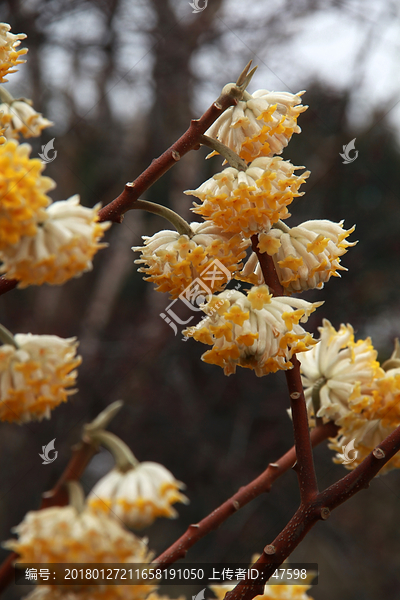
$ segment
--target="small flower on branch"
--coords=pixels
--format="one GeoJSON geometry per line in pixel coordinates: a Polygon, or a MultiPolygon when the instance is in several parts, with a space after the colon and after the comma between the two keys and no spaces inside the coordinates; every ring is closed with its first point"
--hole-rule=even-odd
{"type": "Polygon", "coordinates": [[[189,499],[179,491],[185,487],[183,483],[175,479],[171,472],[160,464],[153,462],[144,462],[132,467],[124,472],[117,468],[112,470],[98,482],[91,492],[88,498],[88,505],[100,515],[105,514],[121,519],[128,527],[139,529],[150,526],[158,517],[177,518],[178,514],[172,505],[178,502],[187,504],[189,499]]]}
{"type": "Polygon", "coordinates": [[[187,336],[214,347],[201,357],[204,362],[221,366],[226,376],[235,373],[237,366],[253,369],[258,377],[269,373],[292,368],[291,358],[295,353],[310,350],[316,342],[309,333],[305,331],[299,322],[306,322],[309,316],[322,302],[312,303],[299,299],[289,299],[285,297],[272,297],[267,286],[252,287],[246,297],[242,292],[228,290],[214,297],[202,308],[207,315],[197,326],[186,329],[183,333],[187,336]]]}
{"type": "Polygon", "coordinates": [[[312,425],[315,416],[323,418],[324,422],[331,420],[340,425],[344,417],[355,412],[359,413],[372,403],[373,399],[368,390],[374,379],[384,374],[377,360],[377,353],[369,338],[355,342],[353,329],[351,325],[341,325],[337,332],[328,320],[324,318],[323,326],[319,327],[320,335],[320,343],[309,352],[297,355],[301,365],[301,371],[307,405],[312,425]]]}
{"type": "Polygon", "coordinates": [[[304,194],[297,191],[310,174],[306,171],[299,176],[294,175],[294,171],[304,167],[295,167],[289,161],[285,161],[279,157],[272,158],[256,158],[244,172],[230,166],[215,175],[195,190],[191,190],[184,192],[195,196],[202,201],[201,205],[195,204],[194,212],[213,222],[227,232],[240,233],[248,238],[254,234],[269,231],[273,224],[290,216],[287,207],[295,198],[304,194]]]}
{"type": "Polygon", "coordinates": [[[16,72],[17,69],[12,68],[27,61],[20,57],[29,51],[25,48],[17,50],[21,40],[27,38],[26,34],[14,34],[10,33],[11,27],[8,23],[0,23],[0,83],[7,82],[6,75],[10,73],[16,72]]]}
{"type": "Polygon", "coordinates": [[[17,244],[7,246],[0,254],[0,258],[3,262],[0,272],[6,273],[6,278],[19,280],[19,288],[46,283],[53,285],[61,285],[73,277],[78,277],[92,269],[92,259],[99,249],[104,248],[107,244],[98,242],[110,226],[110,222],[98,223],[99,204],[91,209],[80,205],[79,195],[75,195],[67,200],[52,203],[41,215],[41,220],[37,223],[35,235],[24,235],[17,244]]]}
{"type": "Polygon", "coordinates": [[[0,88],[0,97],[3,101],[0,105],[0,126],[4,128],[4,134],[7,139],[18,139],[21,134],[24,138],[37,137],[41,135],[42,130],[53,125],[51,121],[43,117],[41,113],[36,112],[32,105],[32,101],[24,98],[20,99],[13,99],[7,92],[6,99],[3,98],[5,90],[0,88]]]}
{"type": "MultiPolygon", "coordinates": [[[[177,231],[165,230],[161,231],[150,237],[143,236],[146,245],[132,248],[134,252],[141,252],[141,257],[134,262],[146,265],[138,270],[148,275],[145,279],[157,284],[157,291],[170,293],[173,298],[177,297],[206,269],[217,259],[221,262],[232,275],[242,268],[241,261],[246,255],[245,251],[249,244],[249,240],[245,240],[238,234],[227,233],[212,222],[194,222],[189,225],[193,234],[190,238],[187,234],[181,235],[177,231]]],[[[227,278],[213,280],[210,284],[212,292],[223,290],[227,282],[227,278]]]]}
{"type": "Polygon", "coordinates": [[[111,452],[116,462],[116,467],[100,480],[93,489],[88,498],[88,505],[101,516],[103,513],[119,519],[129,527],[140,529],[153,523],[156,518],[161,517],[175,518],[179,515],[172,506],[177,502],[188,503],[189,499],[180,492],[186,486],[181,482],[176,480],[170,471],[160,464],[153,462],[145,462],[141,463],[137,460],[128,446],[117,436],[107,431],[97,429],[90,425],[85,428],[85,434],[92,442],[103,445],[111,452]]]}
{"type": "MultiPolygon", "coordinates": [[[[233,150],[246,161],[250,161],[259,156],[271,156],[275,154],[280,154],[287,145],[294,133],[300,133],[301,129],[297,124],[298,115],[309,107],[301,105],[301,96],[304,91],[293,94],[285,92],[272,92],[263,89],[255,92],[251,95],[246,91],[235,107],[228,108],[206,132],[207,136],[217,139],[233,150]]],[[[227,84],[222,91],[226,90],[233,84],[227,84]]]]}
{"type": "MultiPolygon", "coordinates": [[[[325,220],[314,220],[305,222],[296,227],[290,228],[283,222],[279,222],[267,233],[260,233],[258,247],[260,251],[272,256],[279,279],[287,294],[305,291],[309,289],[322,289],[325,283],[333,276],[340,277],[339,270],[348,270],[341,265],[339,257],[346,253],[348,247],[353,246],[358,242],[349,243],[346,238],[354,231],[354,227],[344,231],[342,222],[336,223],[325,220]]],[[[252,253],[243,270],[237,278],[259,285],[265,282],[256,253],[252,253]]]]}
{"type": "MultiPolygon", "coordinates": [[[[79,492],[78,502],[73,499],[68,507],[53,507],[27,513],[24,519],[13,531],[18,534],[18,539],[12,539],[3,544],[6,548],[13,550],[19,554],[16,566],[20,563],[54,563],[52,570],[62,578],[65,574],[59,563],[149,563],[152,558],[147,546],[147,540],[141,539],[124,529],[118,521],[105,515],[98,516],[84,504],[83,492],[79,492]]],[[[101,586],[75,583],[72,596],[82,600],[110,600],[110,598],[136,600],[144,598],[155,589],[155,585],[143,583],[132,586],[119,585],[101,586]]],[[[71,591],[71,585],[61,585],[40,586],[28,598],[33,599],[68,598],[71,591]],[[50,589],[54,595],[49,594],[50,589]]],[[[69,489],[80,488],[76,482],[69,482],[69,489]]]]}
{"type": "Polygon", "coordinates": [[[46,193],[55,187],[55,183],[50,177],[41,176],[44,166],[39,159],[30,159],[29,156],[32,149],[29,144],[19,145],[16,141],[12,140],[0,146],[0,252],[12,245],[18,244],[22,236],[34,236],[37,231],[37,223],[46,217],[45,208],[52,202],[46,193]]]}
{"type": "MultiPolygon", "coordinates": [[[[356,452],[356,458],[350,463],[346,464],[346,468],[353,469],[358,466],[367,455],[371,452],[391,433],[400,425],[400,367],[396,366],[385,371],[379,370],[371,385],[367,387],[366,392],[371,400],[362,411],[353,410],[337,422],[341,426],[338,435],[329,447],[339,454],[342,448],[354,440],[354,448],[356,452]]],[[[400,458],[397,453],[381,470],[380,474],[386,473],[394,468],[400,468],[400,458]]],[[[382,365],[384,369],[399,363],[397,345],[392,357],[382,365]]],[[[342,462],[338,455],[333,462],[342,462]]]]}
{"type": "MultiPolygon", "coordinates": [[[[0,390],[1,394],[0,409],[0,421],[15,421],[21,423],[50,417],[50,411],[61,403],[66,401],[68,396],[77,391],[69,388],[75,385],[77,374],[76,368],[81,362],[81,358],[76,355],[77,345],[76,338],[69,338],[65,339],[52,335],[17,334],[13,336],[5,330],[10,340],[0,334],[0,338],[5,342],[0,347],[0,390]]],[[[3,327],[1,333],[5,331],[3,327]]]]}

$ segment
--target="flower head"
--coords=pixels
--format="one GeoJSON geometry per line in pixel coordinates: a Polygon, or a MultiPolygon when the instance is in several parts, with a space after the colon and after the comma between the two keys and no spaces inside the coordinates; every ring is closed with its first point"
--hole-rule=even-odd
{"type": "Polygon", "coordinates": [[[52,179],[41,175],[44,166],[39,159],[30,159],[31,146],[27,144],[19,145],[16,141],[12,140],[0,146],[0,252],[10,245],[18,243],[22,236],[35,236],[37,229],[37,222],[46,217],[43,209],[49,205],[50,199],[46,193],[55,187],[55,183],[52,179]]]}
{"type": "Polygon", "coordinates": [[[15,50],[21,44],[20,40],[27,38],[26,34],[14,34],[10,33],[11,26],[6,23],[0,23],[0,84],[8,80],[4,78],[8,73],[12,73],[16,71],[16,69],[12,68],[27,61],[19,58],[28,51],[26,48],[15,50]]]}
{"type": "Polygon", "coordinates": [[[141,252],[141,258],[134,262],[148,266],[138,269],[147,275],[146,280],[158,283],[157,291],[170,292],[173,297],[177,297],[205,271],[211,268],[216,258],[225,268],[225,272],[219,268],[218,277],[207,279],[207,285],[211,291],[220,291],[230,279],[230,273],[234,273],[241,268],[240,262],[245,256],[245,250],[250,243],[238,235],[225,233],[213,223],[207,222],[193,222],[190,226],[194,234],[190,239],[187,235],[181,235],[175,231],[160,231],[151,237],[143,236],[145,246],[131,248],[136,252],[141,252]]]}
{"type": "Polygon", "coordinates": [[[0,104],[0,125],[5,128],[4,134],[7,139],[18,139],[20,134],[26,138],[40,136],[43,129],[54,124],[45,118],[33,108],[30,100],[24,99],[22,100],[15,100],[10,103],[4,102],[0,104]]]}
{"type": "MultiPolygon", "coordinates": [[[[337,270],[348,270],[340,264],[340,256],[347,252],[348,246],[353,246],[356,242],[351,243],[345,240],[354,231],[354,227],[349,230],[344,230],[342,223],[335,223],[325,220],[306,221],[295,228],[288,228],[285,223],[280,223],[278,228],[273,228],[267,233],[260,233],[258,247],[261,252],[265,252],[273,257],[274,264],[280,281],[285,290],[289,294],[315,288],[321,289],[331,276],[341,277],[337,270]]],[[[250,257],[238,278],[253,283],[262,284],[264,280],[257,257],[254,252],[250,257]]]]}
{"type": "Polygon", "coordinates": [[[48,207],[42,216],[42,220],[37,226],[36,236],[23,236],[18,243],[7,247],[0,254],[3,263],[0,272],[5,272],[8,278],[14,278],[19,280],[19,287],[24,287],[46,283],[54,285],[60,285],[73,277],[77,277],[92,269],[92,259],[96,252],[108,244],[98,243],[110,223],[98,223],[99,204],[92,209],[79,205],[79,196],[75,195],[68,200],[55,202],[48,207]]]}
{"type": "MultiPolygon", "coordinates": [[[[380,371],[365,391],[369,396],[370,401],[361,411],[353,410],[338,421],[341,425],[337,437],[332,442],[329,447],[338,453],[337,457],[333,459],[336,463],[342,462],[341,450],[354,439],[354,449],[358,452],[355,460],[345,466],[349,469],[353,469],[360,464],[369,453],[400,425],[400,368],[394,368],[387,371],[380,371]]],[[[378,473],[383,474],[394,468],[400,468],[400,458],[397,453],[378,473]]]]}
{"type": "Polygon", "coordinates": [[[268,231],[274,223],[289,216],[287,207],[295,197],[304,195],[298,191],[300,186],[310,174],[307,170],[300,176],[294,175],[294,171],[304,167],[296,167],[278,157],[272,158],[256,158],[245,171],[240,171],[232,167],[228,167],[205,182],[198,189],[184,192],[195,196],[202,201],[201,205],[195,204],[194,212],[202,215],[205,219],[212,220],[225,231],[235,233],[241,233],[248,237],[258,232],[268,231]]]}
{"type": "Polygon", "coordinates": [[[293,366],[290,360],[294,353],[307,351],[316,343],[312,336],[302,328],[299,322],[305,323],[309,316],[321,303],[310,303],[300,299],[289,299],[270,295],[266,285],[252,288],[246,296],[240,292],[230,290],[213,297],[203,308],[207,316],[197,326],[188,328],[183,334],[214,347],[202,356],[203,361],[223,367],[226,376],[236,372],[236,366],[254,369],[257,376],[262,376],[280,369],[286,370],[293,366]]]}
{"type": "Polygon", "coordinates": [[[88,498],[88,505],[100,514],[108,513],[117,517],[130,527],[138,529],[148,526],[153,523],[156,518],[161,517],[175,518],[179,515],[171,505],[177,502],[187,503],[188,499],[179,491],[185,487],[183,483],[176,480],[172,474],[163,466],[154,462],[143,462],[123,473],[117,467],[111,471],[96,484],[88,498]]]}
{"type": "Polygon", "coordinates": [[[77,343],[75,338],[63,339],[53,335],[18,334],[14,337],[17,348],[10,344],[0,345],[0,420],[9,421],[26,422],[32,420],[39,420],[50,417],[50,411],[61,403],[67,400],[67,396],[71,394],[76,390],[66,389],[75,385],[77,374],[75,368],[81,363],[81,358],[76,355],[77,343]]]}
{"type": "MultiPolygon", "coordinates": [[[[117,520],[104,515],[100,517],[87,508],[80,513],[72,506],[54,507],[27,513],[22,523],[13,529],[18,535],[18,539],[8,540],[3,546],[18,553],[19,557],[17,562],[28,563],[148,563],[151,559],[146,542],[123,528],[117,520]]],[[[147,584],[129,586],[121,585],[101,586],[85,586],[77,584],[71,598],[82,600],[109,600],[116,599],[136,600],[146,597],[156,586],[147,584]]],[[[41,586],[31,596],[34,600],[59,598],[64,600],[69,597],[71,586],[41,586]]],[[[58,570],[56,564],[52,570],[58,570]]]]}
{"type": "Polygon", "coordinates": [[[374,378],[383,374],[376,359],[377,353],[373,347],[370,339],[355,341],[352,325],[341,325],[337,332],[328,320],[324,318],[323,326],[319,328],[320,334],[320,342],[309,352],[297,355],[300,362],[305,395],[310,416],[314,416],[313,393],[317,401],[316,417],[322,417],[325,421],[332,420],[340,425],[343,418],[354,412],[359,413],[373,402],[368,390],[374,378]]]}
{"type": "Polygon", "coordinates": [[[285,92],[271,92],[267,90],[258,90],[252,95],[245,92],[243,99],[239,101],[235,107],[228,108],[205,133],[210,137],[217,139],[237,153],[242,158],[248,162],[259,156],[270,156],[281,153],[290,140],[293,133],[300,133],[301,129],[297,124],[298,115],[308,108],[301,105],[301,95],[305,92],[300,92],[296,95],[285,92]]]}
{"type": "MultiPolygon", "coordinates": [[[[337,437],[329,444],[329,448],[337,453],[336,457],[332,459],[334,463],[343,463],[341,453],[345,447],[353,440],[356,453],[355,459],[351,462],[344,465],[347,469],[352,470],[358,466],[387,436],[395,430],[399,423],[395,424],[379,419],[375,419],[365,418],[361,415],[357,415],[353,413],[345,418],[343,426],[340,429],[337,437]]],[[[395,454],[384,466],[377,475],[382,475],[395,468],[400,468],[400,458],[399,454],[395,454]]]]}
{"type": "Polygon", "coordinates": [[[20,556],[20,562],[45,562],[49,563],[72,562],[147,562],[149,558],[149,552],[145,542],[123,528],[118,521],[104,515],[100,517],[87,507],[80,514],[73,505],[64,507],[52,507],[37,511],[29,511],[23,521],[12,530],[18,534],[18,539],[9,540],[4,546],[17,552],[20,556]]]}

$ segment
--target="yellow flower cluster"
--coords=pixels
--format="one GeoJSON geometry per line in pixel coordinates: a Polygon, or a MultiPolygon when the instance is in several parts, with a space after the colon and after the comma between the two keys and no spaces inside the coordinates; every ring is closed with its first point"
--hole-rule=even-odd
{"type": "MultiPolygon", "coordinates": [[[[358,466],[367,455],[371,452],[391,433],[400,425],[400,368],[395,368],[378,374],[366,391],[366,396],[370,402],[364,402],[365,407],[359,412],[354,410],[338,422],[341,426],[337,438],[330,444],[330,448],[338,453],[333,462],[342,463],[340,451],[354,439],[354,448],[357,453],[353,461],[345,466],[349,469],[353,469],[358,466]]],[[[400,468],[400,457],[397,453],[379,472],[380,476],[395,468],[400,468]]]]}
{"type": "Polygon", "coordinates": [[[211,220],[226,232],[239,233],[246,237],[269,230],[274,223],[290,216],[287,207],[295,197],[304,195],[297,190],[310,174],[307,170],[300,176],[294,175],[294,171],[304,167],[296,167],[278,157],[271,158],[256,158],[245,171],[240,171],[232,167],[228,167],[208,180],[195,190],[191,190],[184,192],[195,196],[202,201],[201,205],[195,204],[194,212],[201,215],[207,220],[211,220]]]}
{"type": "MultiPolygon", "coordinates": [[[[57,563],[149,563],[152,557],[148,550],[146,541],[125,530],[117,520],[104,515],[100,518],[87,507],[80,513],[72,506],[54,507],[27,513],[22,523],[13,529],[18,535],[18,539],[12,539],[5,543],[5,547],[18,553],[19,557],[16,563],[54,563],[53,571],[58,571],[57,563]]],[[[88,586],[76,584],[71,591],[71,586],[41,586],[27,598],[36,600],[55,598],[66,599],[71,592],[71,598],[83,600],[138,600],[146,597],[156,586],[149,584],[132,585],[88,586]]]]}
{"type": "Polygon", "coordinates": [[[141,252],[141,258],[134,261],[139,264],[144,263],[147,268],[143,267],[138,270],[147,274],[146,280],[151,281],[157,284],[157,291],[168,292],[175,298],[185,290],[193,281],[210,268],[216,258],[225,268],[225,272],[219,269],[219,278],[213,278],[206,282],[213,293],[224,288],[231,275],[240,270],[242,266],[240,262],[246,255],[245,251],[250,242],[242,239],[239,235],[225,233],[213,223],[207,222],[193,222],[190,226],[193,232],[193,236],[181,235],[177,232],[167,230],[158,232],[152,237],[143,236],[145,243],[144,247],[132,247],[133,252],[141,252]]]}
{"type": "Polygon", "coordinates": [[[373,347],[370,339],[354,341],[354,330],[351,325],[341,325],[337,332],[328,320],[324,318],[323,326],[319,328],[320,334],[319,343],[309,352],[297,355],[300,363],[305,396],[312,424],[314,424],[314,416],[321,417],[326,421],[331,420],[340,425],[342,419],[353,412],[358,413],[372,402],[372,398],[367,392],[374,379],[384,374],[377,360],[377,352],[373,347]]]}
{"type": "MultiPolygon", "coordinates": [[[[260,233],[258,247],[261,252],[272,256],[279,279],[287,294],[305,291],[309,289],[321,289],[331,276],[341,277],[337,270],[348,270],[340,264],[340,257],[347,252],[347,247],[357,244],[348,242],[346,238],[354,231],[354,227],[349,230],[344,230],[342,222],[336,223],[325,220],[314,220],[305,222],[295,228],[289,228],[285,223],[280,222],[267,233],[260,233]]],[[[264,283],[264,277],[256,254],[252,253],[243,270],[236,278],[258,285],[264,283]]]]}
{"type": "Polygon", "coordinates": [[[26,34],[14,34],[10,33],[11,26],[6,23],[0,23],[0,83],[7,81],[6,76],[8,73],[12,73],[16,71],[13,67],[26,61],[20,58],[25,54],[28,50],[25,48],[17,50],[21,40],[26,38],[26,34]]]}
{"type": "Polygon", "coordinates": [[[46,193],[55,187],[55,182],[48,177],[42,176],[44,166],[39,159],[29,159],[31,148],[28,144],[19,145],[16,141],[11,140],[0,146],[0,252],[11,245],[18,244],[23,236],[36,236],[38,222],[46,217],[44,209],[50,204],[50,199],[46,193]]]}
{"type": "Polygon", "coordinates": [[[20,135],[26,138],[40,136],[43,129],[50,127],[54,123],[45,118],[32,107],[32,101],[26,99],[20,100],[16,100],[12,99],[11,103],[5,102],[0,103],[0,124],[4,129],[4,134],[7,139],[18,139],[20,135]]]}
{"type": "MultiPolygon", "coordinates": [[[[296,95],[284,92],[272,92],[263,89],[257,91],[251,95],[246,91],[235,107],[228,108],[205,133],[210,137],[215,138],[234,151],[246,161],[250,161],[259,156],[271,156],[275,154],[280,154],[287,145],[294,133],[300,133],[301,129],[297,124],[298,115],[309,107],[301,105],[301,96],[304,92],[298,92],[296,95]]],[[[228,88],[233,84],[227,84],[222,92],[228,88]]]]}
{"type": "Polygon", "coordinates": [[[306,322],[309,316],[321,303],[310,303],[300,299],[290,299],[283,297],[272,297],[266,285],[251,288],[246,297],[242,292],[228,290],[213,298],[202,308],[207,315],[199,324],[184,331],[185,335],[214,347],[201,357],[204,362],[221,366],[226,376],[235,373],[237,366],[253,369],[258,377],[281,369],[286,370],[293,366],[290,360],[294,353],[309,351],[317,341],[298,324],[306,322]]]}
{"type": "MultiPolygon", "coordinates": [[[[334,462],[342,464],[345,447],[353,441],[355,454],[345,466],[349,469],[353,469],[359,465],[366,456],[400,425],[400,366],[386,370],[382,369],[377,360],[377,352],[373,347],[370,339],[355,341],[352,325],[341,325],[337,332],[328,321],[324,320],[320,332],[320,341],[310,352],[298,354],[311,426],[315,426],[315,416],[322,418],[324,422],[331,420],[340,427],[337,437],[331,441],[329,447],[337,453],[334,462]]],[[[394,468],[400,468],[400,457],[396,454],[379,473],[382,474],[394,468]]]]}
{"type": "Polygon", "coordinates": [[[0,420],[7,421],[26,422],[50,417],[50,411],[61,403],[67,400],[68,395],[73,394],[75,390],[68,389],[75,385],[77,375],[76,368],[81,363],[81,358],[76,355],[77,343],[75,338],[63,339],[53,335],[17,334],[14,339],[16,345],[6,344],[0,346],[0,420]]]}
{"type": "Polygon", "coordinates": [[[172,474],[162,465],[152,462],[143,462],[125,472],[121,471],[117,468],[112,470],[95,485],[88,498],[88,505],[100,515],[105,513],[118,518],[128,526],[137,529],[149,526],[158,517],[176,518],[178,514],[172,505],[178,502],[188,503],[188,499],[179,490],[185,487],[183,483],[176,480],[172,474]]]}
{"type": "Polygon", "coordinates": [[[6,273],[7,278],[19,279],[19,288],[46,283],[53,285],[61,285],[73,277],[77,277],[92,269],[92,259],[96,252],[108,244],[99,243],[110,223],[98,223],[99,204],[92,209],[81,206],[79,196],[76,195],[65,201],[60,201],[52,203],[41,216],[41,222],[37,223],[35,235],[26,235],[21,238],[18,244],[10,245],[0,253],[0,257],[3,262],[0,271],[6,273]]]}

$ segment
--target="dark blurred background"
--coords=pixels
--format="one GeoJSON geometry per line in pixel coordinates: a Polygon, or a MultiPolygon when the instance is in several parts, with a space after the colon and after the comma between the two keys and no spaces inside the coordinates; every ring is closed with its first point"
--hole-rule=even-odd
{"type": "MultiPolygon", "coordinates": [[[[26,32],[27,61],[6,85],[14,96],[32,98],[35,108],[56,124],[31,141],[33,158],[42,145],[54,137],[57,157],[44,171],[57,182],[54,201],[79,193],[85,206],[109,202],[188,127],[190,118],[200,116],[228,81],[234,81],[250,58],[260,66],[248,91],[260,88],[295,92],[307,88],[303,101],[311,107],[298,119],[304,133],[294,137],[282,156],[311,170],[304,196],[292,204],[291,226],[311,218],[344,219],[346,228],[358,225],[351,239],[360,241],[341,261],[350,271],[329,282],[322,291],[304,294],[304,299],[326,301],[308,323],[315,334],[324,316],[336,327],[349,321],[360,338],[371,334],[382,361],[390,355],[394,338],[400,334],[400,286],[399,49],[399,2],[312,0],[242,3],[235,0],[210,0],[205,10],[193,15],[187,0],[47,0],[0,1],[0,20],[11,23],[13,33],[26,32]],[[359,155],[353,163],[344,165],[338,153],[354,137],[359,155]]],[[[259,379],[245,369],[227,379],[220,368],[202,363],[200,357],[206,347],[191,340],[183,343],[158,315],[170,304],[167,296],[157,293],[138,273],[130,247],[168,224],[158,218],[132,210],[121,225],[114,225],[107,235],[110,246],[96,257],[93,271],[60,287],[45,286],[12,291],[0,298],[0,321],[12,331],[79,337],[83,363],[79,369],[79,392],[53,412],[51,420],[22,426],[1,423],[0,536],[3,541],[29,510],[38,507],[41,493],[53,486],[68,461],[71,447],[79,438],[82,426],[115,399],[124,399],[125,407],[109,427],[129,444],[139,460],[159,461],[186,483],[191,505],[179,507],[178,521],[161,520],[143,532],[157,553],[258,474],[292,445],[291,424],[286,413],[288,402],[283,373],[259,379]],[[54,437],[59,454],[54,464],[42,465],[38,453],[54,437]]],[[[395,472],[375,480],[370,487],[336,510],[328,521],[317,525],[291,557],[292,561],[319,562],[319,585],[309,593],[317,600],[394,600],[399,597],[400,537],[400,474],[395,472]]],[[[295,472],[289,472],[273,486],[272,492],[257,499],[189,551],[186,561],[246,562],[272,540],[294,513],[299,501],[295,472]]],[[[220,169],[220,158],[204,161],[206,153],[201,149],[186,156],[147,192],[146,198],[169,206],[190,219],[191,198],[183,195],[220,169]]],[[[314,452],[321,489],[345,474],[344,466],[334,465],[327,447],[320,447],[314,452]]],[[[82,479],[86,492],[114,464],[106,450],[95,457],[82,479]]],[[[2,597],[14,600],[28,592],[12,585],[2,597]]],[[[181,306],[180,317],[190,318],[181,306]]]]}

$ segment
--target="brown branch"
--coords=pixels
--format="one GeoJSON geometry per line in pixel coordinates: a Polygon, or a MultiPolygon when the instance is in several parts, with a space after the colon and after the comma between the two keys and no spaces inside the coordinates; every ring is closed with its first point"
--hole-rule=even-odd
{"type": "MultiPolygon", "coordinates": [[[[68,493],[65,485],[66,481],[79,480],[85,469],[90,461],[97,452],[96,446],[86,442],[82,442],[73,448],[73,454],[68,464],[53,489],[43,494],[39,510],[53,506],[64,506],[68,504],[68,493]]],[[[3,562],[0,568],[0,595],[14,579],[14,562],[18,557],[18,553],[12,552],[3,562]]]]}
{"type": "MultiPolygon", "coordinates": [[[[349,499],[363,489],[368,488],[370,482],[382,468],[400,449],[400,426],[392,433],[371,452],[356,469],[319,494],[307,504],[302,504],[283,530],[270,544],[265,547],[262,555],[254,565],[263,565],[262,583],[266,583],[278,566],[288,557],[314,525],[320,520],[325,520],[329,517],[332,510],[349,499]]],[[[254,585],[250,580],[246,580],[236,587],[225,596],[225,600],[251,600],[254,596],[254,585]]]]}
{"type": "MultiPolygon", "coordinates": [[[[291,359],[294,368],[285,371],[291,404],[294,434],[295,445],[297,449],[297,466],[296,471],[298,476],[299,482],[301,502],[306,503],[316,496],[318,489],[313,459],[312,449],[308,424],[308,418],[300,372],[300,364],[295,354],[291,359]]],[[[284,291],[278,277],[272,257],[265,253],[261,253],[258,248],[258,235],[252,236],[252,247],[258,258],[263,274],[265,282],[274,296],[283,296],[284,291]]]]}
{"type": "MultiPolygon", "coordinates": [[[[270,463],[267,468],[262,474],[245,486],[206,517],[196,524],[192,524],[183,535],[158,557],[153,562],[158,565],[163,566],[185,557],[189,549],[198,541],[210,532],[216,529],[229,517],[256,497],[263,493],[269,492],[274,481],[293,466],[296,459],[295,447],[293,447],[274,463],[270,463]]],[[[331,422],[315,428],[311,435],[312,445],[316,446],[329,437],[335,437],[339,429],[331,422]]]]}
{"type": "Polygon", "coordinates": [[[308,416],[300,372],[300,363],[295,355],[291,359],[294,368],[285,371],[285,374],[288,387],[291,405],[295,444],[298,458],[296,469],[298,477],[299,483],[301,502],[306,503],[313,499],[318,492],[318,488],[313,458],[312,448],[308,423],[308,416]]]}
{"type": "Polygon", "coordinates": [[[258,235],[254,235],[251,237],[252,247],[253,251],[257,254],[257,257],[261,267],[265,282],[274,296],[284,296],[284,290],[279,280],[272,257],[265,253],[261,253],[258,248],[258,235]]]}
{"type": "Polygon", "coordinates": [[[14,279],[7,279],[4,275],[0,277],[0,295],[4,294],[13,289],[18,285],[18,281],[14,279]]]}
{"type": "Polygon", "coordinates": [[[189,151],[199,147],[201,137],[205,132],[214,122],[227,108],[236,104],[238,96],[234,89],[230,94],[222,94],[209,108],[200,119],[192,120],[190,125],[186,132],[169,148],[159,157],[153,160],[149,167],[144,171],[131,183],[126,184],[124,191],[115,199],[100,210],[99,215],[100,222],[110,220],[114,222],[121,222],[123,214],[128,211],[139,197],[145,191],[189,151]]]}

